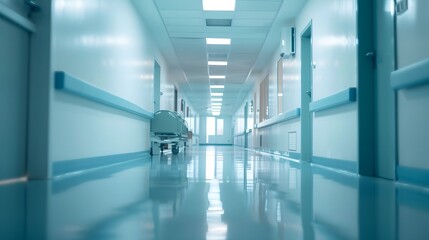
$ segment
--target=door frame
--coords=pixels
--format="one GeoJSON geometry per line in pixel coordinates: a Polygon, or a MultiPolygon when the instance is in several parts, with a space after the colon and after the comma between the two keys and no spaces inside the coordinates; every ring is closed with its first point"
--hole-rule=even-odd
{"type": "Polygon", "coordinates": [[[300,34],[301,48],[301,160],[311,162],[313,153],[313,135],[313,115],[309,109],[309,105],[312,100],[312,87],[313,73],[312,60],[313,56],[312,35],[312,21],[310,21],[300,34]]]}
{"type": "Polygon", "coordinates": [[[155,112],[159,110],[160,110],[160,96],[161,73],[161,67],[156,59],[155,61],[154,59],[154,76],[153,81],[154,97],[154,102],[153,111],[155,112]]]}

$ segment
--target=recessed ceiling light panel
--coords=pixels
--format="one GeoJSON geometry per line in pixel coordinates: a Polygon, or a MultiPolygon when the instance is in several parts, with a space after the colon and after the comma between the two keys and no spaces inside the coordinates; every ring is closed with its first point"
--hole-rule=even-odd
{"type": "Polygon", "coordinates": [[[211,96],[215,96],[218,97],[223,96],[223,93],[211,93],[211,96]]]}
{"type": "Polygon", "coordinates": [[[229,38],[206,38],[206,43],[209,45],[230,45],[231,43],[231,39],[229,38]]]}
{"type": "Polygon", "coordinates": [[[210,88],[213,89],[223,89],[224,87],[224,85],[210,85],[210,88]]]}
{"type": "Polygon", "coordinates": [[[227,66],[227,61],[208,61],[208,65],[211,66],[227,66]]]}
{"type": "Polygon", "coordinates": [[[234,11],[235,9],[235,0],[203,0],[203,10],[206,11],[234,11]]]}
{"type": "Polygon", "coordinates": [[[225,75],[210,75],[209,78],[212,79],[225,79],[226,78],[225,75]]]}

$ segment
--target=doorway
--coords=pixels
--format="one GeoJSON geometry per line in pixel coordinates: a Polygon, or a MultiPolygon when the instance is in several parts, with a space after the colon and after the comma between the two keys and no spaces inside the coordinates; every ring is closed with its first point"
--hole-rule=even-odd
{"type": "Polygon", "coordinates": [[[301,160],[310,162],[312,157],[312,121],[312,114],[309,109],[309,105],[312,100],[312,73],[313,69],[312,58],[312,23],[310,22],[301,35],[301,160]]]}
{"type": "Polygon", "coordinates": [[[157,61],[155,61],[154,64],[154,112],[160,110],[160,94],[161,90],[160,90],[161,72],[161,68],[157,61]]]}
{"type": "Polygon", "coordinates": [[[28,8],[20,4],[15,1],[4,3],[0,2],[0,7],[9,10],[6,12],[13,12],[13,18],[10,18],[6,15],[0,13],[0,33],[2,33],[0,39],[0,109],[0,181],[14,179],[26,176],[27,146],[28,103],[29,56],[30,46],[30,29],[26,28],[26,25],[32,25],[27,18],[28,8]],[[19,21],[29,24],[14,24],[19,21]]]}

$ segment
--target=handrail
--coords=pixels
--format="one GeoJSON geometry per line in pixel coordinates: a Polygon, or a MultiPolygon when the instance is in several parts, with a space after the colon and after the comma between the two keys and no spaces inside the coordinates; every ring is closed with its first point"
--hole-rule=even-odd
{"type": "Polygon", "coordinates": [[[79,79],[71,75],[61,71],[57,71],[55,74],[55,88],[62,91],[87,99],[106,105],[113,108],[117,109],[148,119],[153,119],[153,113],[147,111],[133,103],[129,102],[129,101],[117,96],[110,93],[87,82],[79,79]]]}

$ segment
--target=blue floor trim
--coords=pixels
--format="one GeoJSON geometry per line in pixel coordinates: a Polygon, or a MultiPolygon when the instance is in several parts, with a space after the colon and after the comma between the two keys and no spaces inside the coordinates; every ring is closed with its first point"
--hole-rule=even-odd
{"type": "Polygon", "coordinates": [[[233,144],[213,144],[201,143],[198,145],[203,146],[233,146],[233,144]]]}
{"type": "Polygon", "coordinates": [[[313,156],[312,159],[312,163],[313,163],[333,168],[350,172],[357,174],[358,172],[358,166],[357,162],[347,160],[343,160],[327,158],[323,157],[313,156]]]}
{"type": "Polygon", "coordinates": [[[55,74],[55,89],[63,91],[71,94],[103,104],[119,110],[121,110],[138,116],[147,119],[152,119],[154,114],[142,108],[131,102],[108,92],[91,84],[71,75],[61,71],[57,71],[55,74]]]}
{"type": "Polygon", "coordinates": [[[316,112],[325,110],[337,107],[343,105],[351,103],[356,101],[356,89],[354,86],[353,88],[349,88],[347,89],[332,95],[313,102],[311,102],[309,107],[311,112],[316,112]]]}
{"type": "Polygon", "coordinates": [[[301,153],[295,152],[289,152],[289,157],[297,160],[301,160],[301,153]]]}
{"type": "Polygon", "coordinates": [[[398,181],[401,182],[408,183],[425,187],[429,187],[429,169],[425,169],[415,168],[409,167],[397,166],[396,170],[397,174],[398,181]]]}
{"type": "Polygon", "coordinates": [[[141,152],[137,152],[121,154],[102,156],[78,159],[72,160],[58,161],[53,163],[52,168],[52,176],[55,177],[61,176],[67,174],[79,172],[106,166],[119,163],[128,161],[140,158],[143,159],[150,158],[150,151],[143,151],[141,152]]]}

